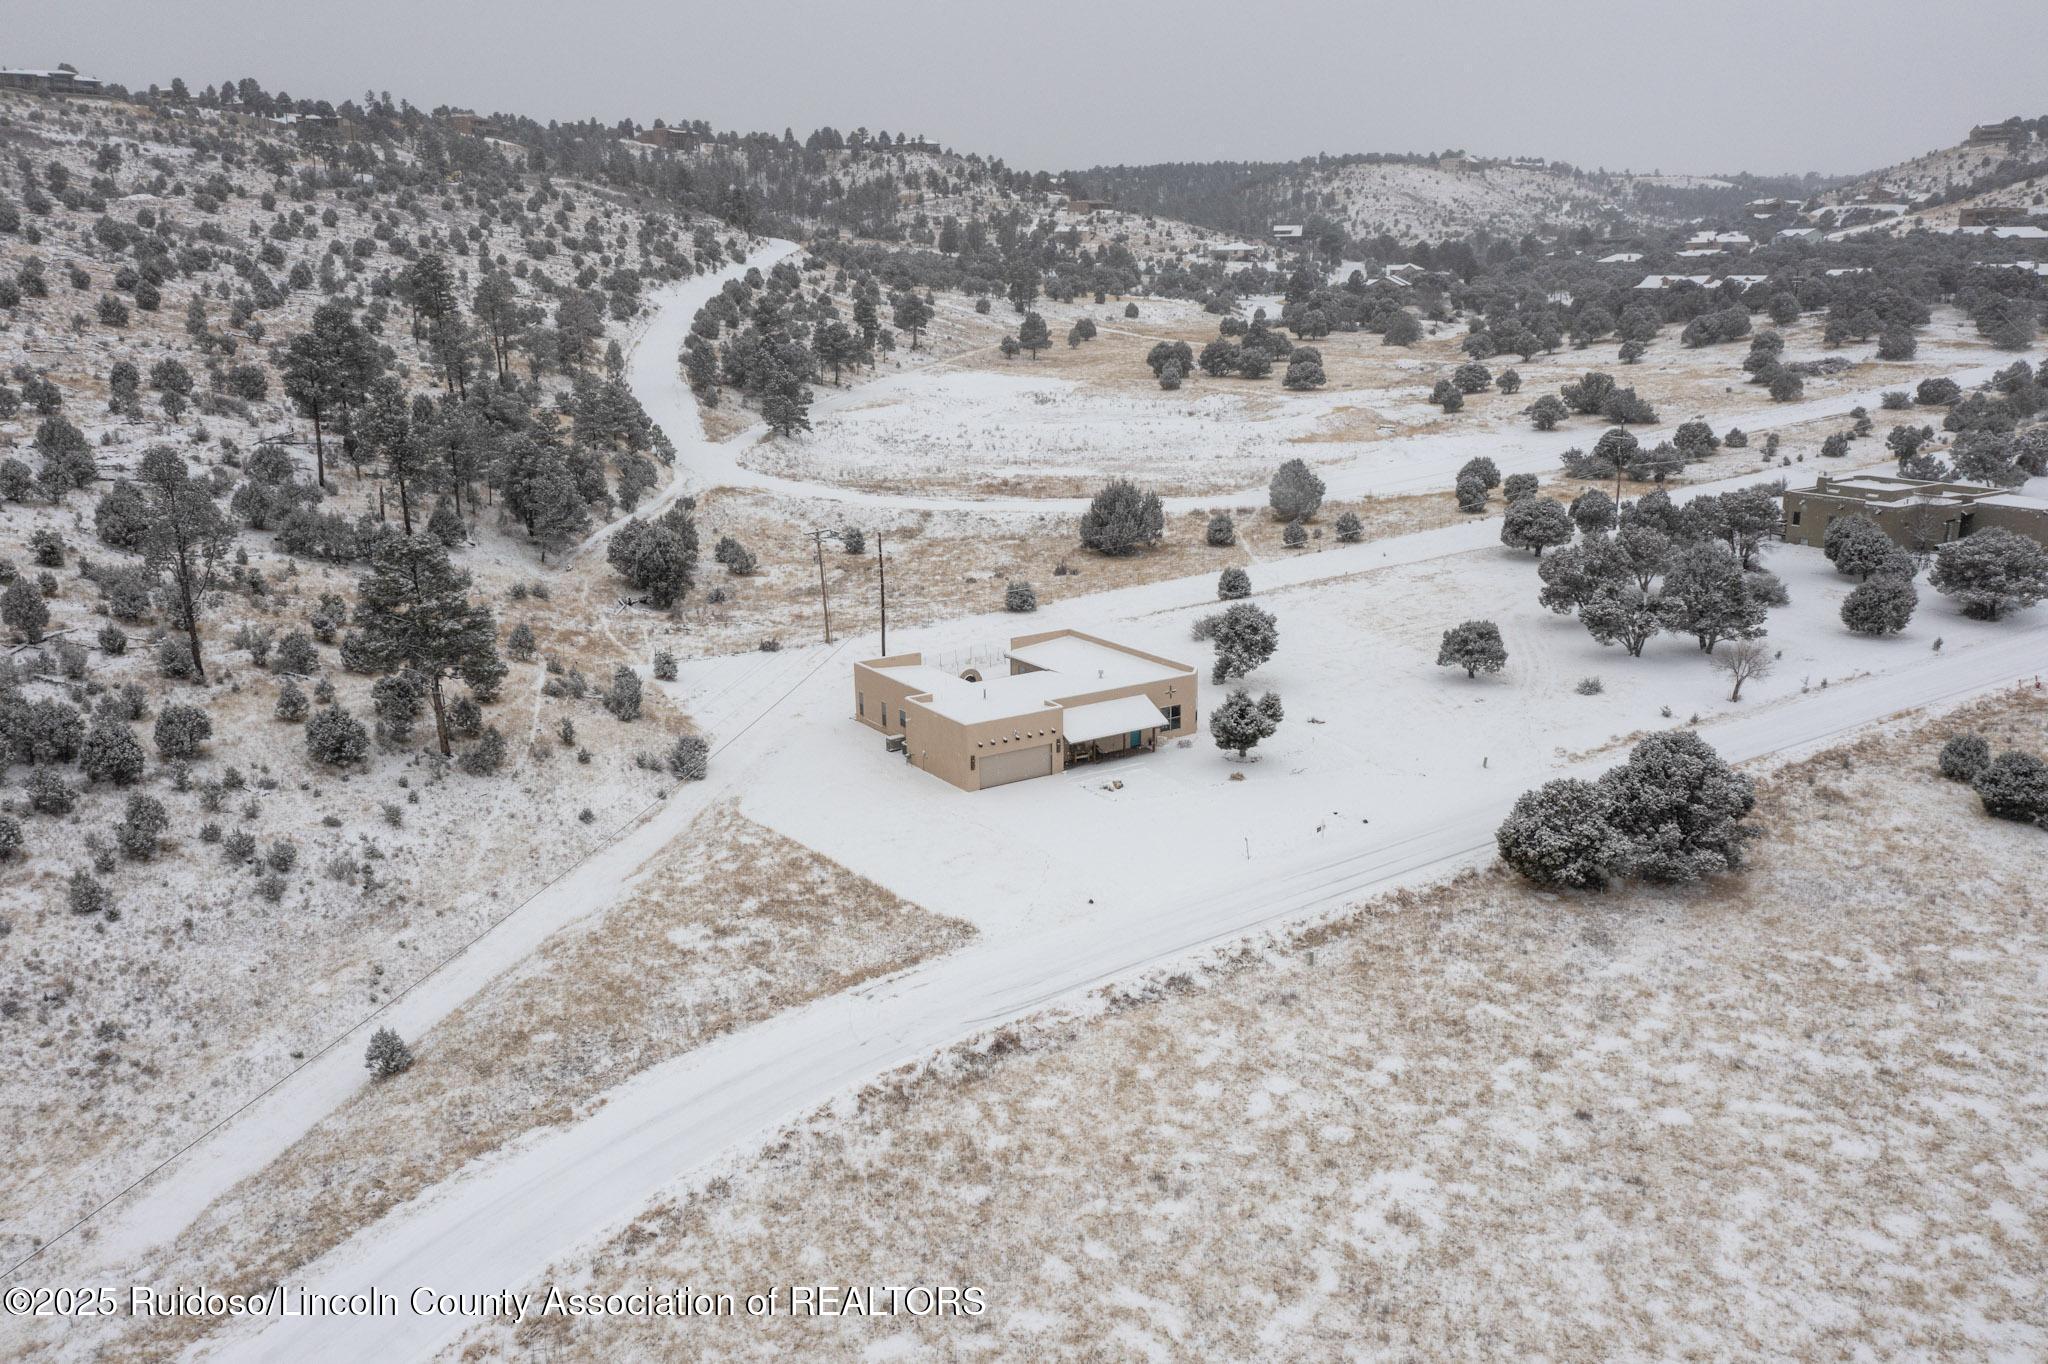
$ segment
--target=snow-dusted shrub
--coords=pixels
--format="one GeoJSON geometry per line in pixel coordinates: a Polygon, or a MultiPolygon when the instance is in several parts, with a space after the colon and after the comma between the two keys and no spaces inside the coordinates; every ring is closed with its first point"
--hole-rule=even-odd
{"type": "Polygon", "coordinates": [[[665,759],[668,771],[679,780],[702,781],[708,774],[709,745],[704,736],[692,734],[679,737],[671,747],[665,759]]]}
{"type": "Polygon", "coordinates": [[[1247,572],[1242,566],[1231,566],[1222,571],[1218,579],[1217,595],[1220,600],[1234,600],[1248,597],[1252,590],[1251,581],[1247,572]]]}
{"type": "Polygon", "coordinates": [[[273,672],[289,674],[311,674],[319,669],[318,654],[313,637],[305,631],[293,629],[278,640],[270,653],[269,666],[273,672]]]}
{"type": "Polygon", "coordinates": [[[2025,822],[2036,822],[2048,816],[2048,763],[2033,755],[2019,750],[2008,750],[1985,764],[1972,780],[1973,788],[1979,796],[1986,813],[1996,818],[2025,822]]]}
{"type": "Polygon", "coordinates": [[[190,678],[194,671],[189,645],[175,636],[165,636],[155,645],[154,660],[158,673],[166,679],[179,680],[190,678]]]}
{"type": "Polygon", "coordinates": [[[110,909],[112,900],[103,883],[84,870],[75,870],[68,883],[67,898],[69,909],[76,914],[104,913],[110,909]]]}
{"type": "Polygon", "coordinates": [[[86,737],[80,751],[80,765],[91,781],[125,785],[132,784],[141,777],[146,759],[142,746],[125,724],[103,721],[95,724],[86,737]]]}
{"type": "Polygon", "coordinates": [[[652,664],[652,674],[658,681],[675,681],[678,675],[678,665],[675,656],[666,649],[657,649],[654,653],[652,664]]]}
{"type": "Polygon", "coordinates": [[[1014,613],[1024,613],[1035,612],[1039,606],[1034,587],[1026,580],[1012,580],[1006,585],[1004,602],[1005,610],[1014,613]]]}
{"type": "Polygon", "coordinates": [[[1940,752],[1938,762],[1940,772],[1948,780],[1971,783],[1989,762],[1991,757],[1988,743],[1982,736],[1972,733],[1955,735],[1947,740],[1940,752]]]}
{"type": "Polygon", "coordinates": [[[149,860],[155,856],[161,835],[169,827],[169,816],[163,804],[152,796],[136,793],[128,798],[122,823],[116,828],[116,838],[123,854],[133,860],[149,860]]]}
{"type": "Polygon", "coordinates": [[[378,1079],[386,1079],[402,1073],[414,1064],[414,1056],[410,1049],[395,1031],[387,1027],[381,1027],[373,1033],[365,1053],[366,1068],[378,1079]]]}
{"type": "Polygon", "coordinates": [[[70,813],[76,804],[77,792],[55,772],[46,768],[38,768],[30,773],[26,785],[29,808],[38,814],[61,815],[70,813]]]}
{"type": "Polygon", "coordinates": [[[25,847],[25,840],[20,822],[11,816],[0,815],[0,862],[11,861],[25,847]]]}
{"type": "Polygon", "coordinates": [[[1229,547],[1236,542],[1234,523],[1229,514],[1220,512],[1213,515],[1208,522],[1205,535],[1206,543],[1212,547],[1229,547]]]}
{"type": "Polygon", "coordinates": [[[631,722],[639,719],[642,702],[642,685],[636,672],[630,667],[620,666],[615,669],[610,687],[603,698],[603,705],[615,718],[623,722],[631,722]]]}
{"type": "Polygon", "coordinates": [[[486,776],[494,774],[501,769],[508,755],[508,745],[502,734],[494,725],[486,728],[473,745],[458,758],[457,767],[466,774],[473,776],[486,776]]]}
{"type": "Polygon", "coordinates": [[[1603,889],[1611,881],[1627,847],[1610,823],[1611,795],[1602,785],[1577,779],[1558,779],[1523,794],[1496,832],[1496,847],[1503,862],[1531,882],[1577,889],[1603,889]]]}
{"type": "Polygon", "coordinates": [[[110,656],[119,656],[125,654],[128,641],[127,635],[117,626],[110,622],[102,626],[97,635],[97,642],[102,651],[110,656]]]}
{"type": "Polygon", "coordinates": [[[1356,543],[1363,539],[1363,527],[1361,519],[1355,512],[1345,511],[1337,517],[1334,527],[1336,539],[1341,543],[1356,543]]]}
{"type": "Polygon", "coordinates": [[[363,762],[369,754],[369,733],[361,722],[339,706],[330,704],[315,714],[308,722],[306,728],[306,743],[309,757],[315,762],[331,766],[351,766],[363,762]]]}
{"type": "Polygon", "coordinates": [[[286,722],[296,723],[304,721],[311,710],[305,693],[294,680],[287,678],[279,692],[274,710],[275,717],[286,722]]]}
{"type": "Polygon", "coordinates": [[[158,714],[153,733],[153,740],[161,758],[166,760],[189,759],[197,757],[203,744],[214,735],[211,719],[205,710],[195,705],[171,702],[158,714]]]}

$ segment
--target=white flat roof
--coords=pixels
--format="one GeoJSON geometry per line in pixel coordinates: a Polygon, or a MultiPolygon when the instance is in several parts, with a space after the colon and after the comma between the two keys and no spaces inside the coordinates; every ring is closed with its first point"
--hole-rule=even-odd
{"type": "Polygon", "coordinates": [[[1062,675],[1067,694],[1185,677],[1189,669],[1157,663],[1131,653],[1072,635],[1062,635],[1031,645],[1011,648],[1008,655],[1018,662],[1062,675]]]}
{"type": "Polygon", "coordinates": [[[1142,694],[1062,709],[1061,716],[1063,734],[1069,745],[1166,725],[1165,717],[1153,702],[1142,694]]]}

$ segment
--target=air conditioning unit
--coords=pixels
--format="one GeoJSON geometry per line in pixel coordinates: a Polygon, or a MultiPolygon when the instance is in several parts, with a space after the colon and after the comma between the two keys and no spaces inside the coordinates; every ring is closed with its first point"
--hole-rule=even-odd
{"type": "Polygon", "coordinates": [[[886,751],[893,753],[902,752],[906,750],[906,735],[898,735],[886,736],[886,751]]]}

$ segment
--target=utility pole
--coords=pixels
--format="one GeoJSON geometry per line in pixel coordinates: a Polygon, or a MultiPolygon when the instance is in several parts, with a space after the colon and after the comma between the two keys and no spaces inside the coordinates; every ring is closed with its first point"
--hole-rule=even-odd
{"type": "Polygon", "coordinates": [[[816,551],[820,590],[821,604],[824,622],[824,642],[829,646],[832,641],[831,636],[829,610],[829,599],[826,586],[826,579],[822,555],[822,540],[825,532],[821,529],[813,531],[814,547],[816,551]]]}
{"type": "Polygon", "coordinates": [[[878,576],[879,581],[881,633],[881,655],[887,658],[886,575],[886,568],[883,551],[883,534],[878,530],[876,536],[878,576]]]}

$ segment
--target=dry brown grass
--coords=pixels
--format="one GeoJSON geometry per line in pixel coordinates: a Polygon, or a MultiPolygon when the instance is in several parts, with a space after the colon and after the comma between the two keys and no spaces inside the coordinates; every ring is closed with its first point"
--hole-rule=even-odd
{"type": "Polygon", "coordinates": [[[734,1289],[797,1282],[984,1284],[991,1309],[981,1320],[695,1321],[686,1332],[626,1319],[476,1332],[464,1357],[856,1358],[883,1345],[915,1357],[1194,1358],[2034,1357],[2043,1351],[2043,1086],[2048,1074],[2040,831],[1986,819],[1969,792],[1933,774],[1939,742],[1965,726],[2038,751],[2048,746],[2048,702],[2009,692],[1940,722],[1871,737],[1782,769],[1762,781],[1757,819],[1767,831],[1745,873],[1699,889],[1572,897],[1540,893],[1496,871],[1381,900],[1275,947],[1245,949],[1115,998],[1101,1017],[1012,1029],[878,1084],[683,1198],[658,1205],[599,1252],[552,1275],[608,1287],[655,1281],[734,1289]]]}
{"type": "MultiPolygon", "coordinates": [[[[973,934],[964,923],[928,913],[721,805],[710,810],[650,865],[622,902],[548,940],[533,957],[477,995],[416,1045],[418,1063],[400,1078],[368,1084],[269,1167],[230,1191],[179,1239],[162,1264],[201,1281],[253,1287],[283,1279],[357,1230],[481,1156],[534,1129],[570,1122],[631,1076],[736,1029],[952,949],[973,934]]],[[[170,1342],[196,1339],[195,1323],[161,1323],[124,1343],[123,1358],[158,1358],[170,1342]]]]}

